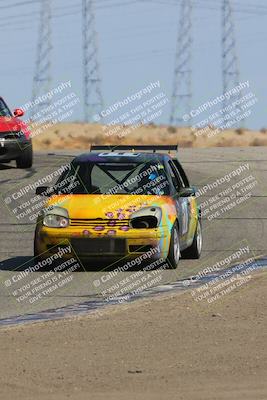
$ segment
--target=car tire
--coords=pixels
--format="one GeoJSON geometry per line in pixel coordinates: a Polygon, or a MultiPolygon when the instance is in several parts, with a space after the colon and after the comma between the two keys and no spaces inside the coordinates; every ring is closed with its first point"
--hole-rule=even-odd
{"type": "Polygon", "coordinates": [[[198,221],[193,241],[191,246],[183,251],[181,253],[182,258],[189,259],[199,259],[201,255],[202,247],[202,229],[201,222],[199,219],[198,221]]]}
{"type": "Polygon", "coordinates": [[[37,245],[37,240],[38,239],[34,238],[34,258],[36,262],[38,262],[42,260],[39,253],[37,245]]]}
{"type": "Polygon", "coordinates": [[[33,154],[32,145],[30,145],[24,149],[20,157],[16,159],[16,164],[17,168],[22,169],[27,169],[32,167],[33,161],[33,154]]]}
{"type": "Polygon", "coordinates": [[[39,230],[39,226],[37,225],[35,229],[34,238],[34,258],[36,263],[43,260],[45,258],[41,257],[40,249],[38,247],[38,242],[39,230]]]}
{"type": "Polygon", "coordinates": [[[172,228],[171,235],[169,251],[167,259],[168,264],[170,269],[176,269],[178,266],[179,261],[180,257],[180,247],[179,232],[177,223],[175,223],[172,228]]]}
{"type": "MultiPolygon", "coordinates": [[[[34,241],[34,265],[37,265],[38,263],[42,263],[44,260],[45,262],[48,257],[49,256],[46,256],[44,252],[42,256],[38,249],[37,244],[36,238],[34,241]]],[[[53,270],[54,264],[54,262],[52,262],[52,264],[44,266],[42,264],[41,270],[44,271],[49,271],[53,270]]]]}

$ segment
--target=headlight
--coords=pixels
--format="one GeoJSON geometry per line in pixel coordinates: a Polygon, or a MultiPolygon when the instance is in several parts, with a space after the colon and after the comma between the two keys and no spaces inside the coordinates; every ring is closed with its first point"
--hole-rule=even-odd
{"type": "Polygon", "coordinates": [[[56,206],[52,206],[52,208],[44,210],[43,225],[48,227],[55,228],[64,228],[68,226],[69,224],[69,215],[67,210],[61,207],[56,206]]]}
{"type": "Polygon", "coordinates": [[[151,206],[153,207],[146,207],[139,210],[133,213],[130,217],[130,219],[129,224],[131,228],[138,229],[150,229],[157,228],[159,225],[161,221],[162,215],[162,211],[160,207],[155,207],[151,206]]]}
{"type": "Polygon", "coordinates": [[[69,224],[69,220],[66,218],[58,215],[50,214],[48,215],[46,215],[43,220],[43,225],[54,228],[64,228],[68,226],[69,224]]]}

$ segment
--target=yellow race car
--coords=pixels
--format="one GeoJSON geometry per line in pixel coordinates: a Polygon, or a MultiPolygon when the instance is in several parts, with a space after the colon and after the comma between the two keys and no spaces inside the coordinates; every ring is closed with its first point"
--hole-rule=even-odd
{"type": "Polygon", "coordinates": [[[65,258],[74,256],[82,261],[97,260],[107,260],[111,262],[127,257],[134,258],[149,252],[153,259],[160,258],[166,260],[170,268],[176,268],[181,255],[187,258],[200,258],[202,245],[201,218],[200,211],[197,205],[194,188],[190,187],[185,173],[176,157],[171,157],[171,152],[176,150],[177,146],[118,146],[114,148],[107,146],[92,146],[90,152],[79,156],[66,166],[57,183],[52,187],[37,187],[36,194],[49,197],[38,219],[35,233],[34,250],[35,256],[40,260],[48,257],[65,248],[70,248],[71,252],[66,252],[65,258]]]}

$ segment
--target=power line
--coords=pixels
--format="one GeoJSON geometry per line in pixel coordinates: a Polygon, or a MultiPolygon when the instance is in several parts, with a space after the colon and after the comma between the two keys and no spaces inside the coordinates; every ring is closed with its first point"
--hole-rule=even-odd
{"type": "MultiPolygon", "coordinates": [[[[237,2],[232,2],[232,12],[238,13],[242,13],[260,16],[267,15],[267,7],[262,5],[248,4],[241,3],[237,2]]],[[[218,0],[216,3],[216,0],[192,0],[192,5],[195,8],[213,10],[219,12],[223,4],[223,0],[218,0]]],[[[165,5],[170,5],[175,6],[179,5],[182,0],[138,0],[144,4],[147,3],[153,3],[165,5]]]]}
{"type": "Polygon", "coordinates": [[[22,6],[30,4],[39,4],[40,2],[40,0],[26,0],[26,1],[14,3],[15,4],[4,5],[6,6],[0,6],[0,9],[6,9],[22,6]]]}

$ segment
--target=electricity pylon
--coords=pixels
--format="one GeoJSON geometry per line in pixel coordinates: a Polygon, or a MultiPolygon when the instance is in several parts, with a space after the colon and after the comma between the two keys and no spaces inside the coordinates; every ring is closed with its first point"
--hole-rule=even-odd
{"type": "Polygon", "coordinates": [[[182,0],[180,8],[180,14],[177,44],[175,65],[173,89],[171,106],[170,125],[186,125],[186,123],[190,122],[190,115],[192,95],[191,81],[192,77],[191,57],[192,49],[192,4],[191,0],[182,0]]]}
{"type": "Polygon", "coordinates": [[[95,20],[93,4],[93,0],[82,0],[83,33],[83,57],[84,79],[84,120],[88,122],[92,121],[92,117],[99,114],[99,113],[103,108],[103,100],[101,92],[101,82],[99,74],[98,51],[95,27],[95,20]]]}
{"type": "Polygon", "coordinates": [[[42,95],[44,95],[50,90],[51,82],[51,52],[52,48],[51,39],[51,0],[42,0],[41,4],[40,17],[40,22],[38,42],[37,53],[37,57],[35,70],[33,82],[32,105],[30,116],[33,119],[35,113],[50,105],[50,98],[44,96],[42,100],[42,95]],[[38,100],[38,104],[34,103],[38,100]]]}
{"type": "MultiPolygon", "coordinates": [[[[233,20],[232,9],[230,2],[230,0],[223,0],[222,5],[222,61],[223,83],[223,94],[225,94],[231,89],[237,86],[240,82],[240,77],[237,54],[236,47],[234,24],[233,20]]],[[[243,92],[239,91],[237,94],[225,99],[223,103],[223,116],[225,121],[229,113],[229,105],[232,111],[233,109],[239,108],[239,104],[233,107],[233,103],[241,98],[243,92]]]]}

